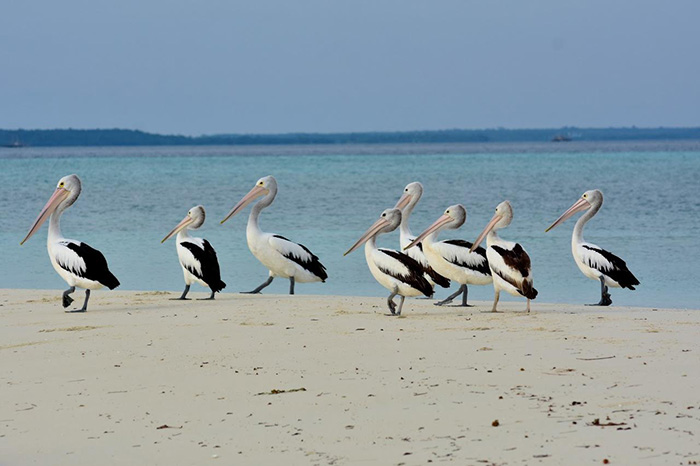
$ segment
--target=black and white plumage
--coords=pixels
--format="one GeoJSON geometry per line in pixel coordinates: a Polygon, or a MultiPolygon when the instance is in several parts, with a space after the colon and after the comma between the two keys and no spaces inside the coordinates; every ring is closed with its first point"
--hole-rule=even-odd
{"type": "Polygon", "coordinates": [[[253,254],[269,271],[269,277],[265,282],[248,293],[258,293],[272,282],[275,277],[281,277],[290,279],[290,294],[294,294],[295,282],[324,282],[328,277],[326,270],[319,258],[303,245],[293,242],[282,236],[262,231],[259,226],[259,218],[261,211],[273,202],[277,193],[277,182],[273,176],[267,176],[258,180],[255,185],[233,208],[220,223],[224,223],[257,198],[263,195],[263,198],[253,206],[247,223],[246,236],[249,248],[253,254]]]}
{"type": "Polygon", "coordinates": [[[576,264],[585,276],[600,282],[601,286],[601,300],[595,305],[606,306],[613,304],[608,290],[608,286],[633,289],[641,283],[628,268],[625,261],[611,252],[605,250],[594,244],[586,242],[583,238],[583,230],[587,222],[597,214],[603,203],[603,193],[597,189],[584,192],[580,199],[559,217],[546,231],[550,230],[580,211],[587,211],[576,223],[572,236],[571,248],[576,264]]]}
{"type": "Polygon", "coordinates": [[[513,218],[513,211],[509,201],[504,201],[497,206],[494,216],[473,244],[471,250],[476,249],[486,236],[487,243],[486,254],[493,279],[495,295],[492,312],[496,312],[501,290],[515,296],[522,296],[527,298],[526,312],[530,312],[530,300],[535,299],[538,293],[533,284],[533,280],[530,257],[520,244],[502,239],[498,236],[497,231],[506,227],[510,224],[513,218]]]}
{"type": "Polygon", "coordinates": [[[490,271],[484,248],[480,246],[476,248],[474,252],[477,256],[465,256],[464,251],[468,252],[474,244],[471,242],[459,239],[443,240],[442,242],[446,244],[455,246],[460,249],[453,250],[451,254],[446,254],[445,256],[448,261],[457,266],[470,269],[485,276],[490,275],[490,271]]]}
{"type": "Polygon", "coordinates": [[[348,254],[365,244],[365,257],[371,273],[377,281],[391,292],[387,300],[387,304],[392,315],[400,315],[406,297],[418,296],[420,295],[431,296],[433,292],[433,286],[426,278],[421,264],[406,254],[398,251],[376,247],[376,236],[396,230],[401,221],[401,210],[393,208],[385,210],[378,219],[344,255],[348,254]],[[398,310],[393,300],[397,294],[401,297],[398,310]]]}
{"type": "Polygon", "coordinates": [[[114,289],[120,285],[119,281],[111,272],[108,267],[107,261],[101,252],[82,242],[71,240],[61,240],[55,250],[55,255],[57,264],[66,271],[79,278],[99,283],[110,289],[114,289]],[[69,251],[61,248],[60,246],[66,247],[69,251]]]}
{"type": "Polygon", "coordinates": [[[377,266],[381,272],[405,283],[428,297],[433,291],[433,287],[423,274],[421,274],[422,264],[406,254],[398,251],[382,248],[377,248],[380,253],[390,257],[394,261],[400,264],[403,267],[398,267],[398,265],[382,259],[377,260],[377,266]]]}
{"type": "Polygon", "coordinates": [[[280,235],[273,234],[272,237],[273,246],[287,259],[292,261],[313,275],[320,278],[323,283],[327,278],[327,273],[325,268],[317,256],[310,251],[307,247],[302,244],[294,242],[280,235]]]}
{"type": "Polygon", "coordinates": [[[484,248],[478,247],[472,251],[472,243],[459,239],[437,241],[438,234],[444,229],[456,229],[462,226],[466,221],[467,213],[465,208],[460,203],[447,208],[441,217],[440,217],[406,247],[409,251],[419,244],[423,244],[423,252],[431,267],[443,276],[460,284],[460,288],[444,300],[434,303],[443,306],[462,294],[462,306],[469,306],[467,302],[469,284],[480,285],[486,285],[492,282],[491,273],[484,248]]]}
{"type": "Polygon", "coordinates": [[[160,243],[164,242],[177,233],[176,244],[178,256],[184,275],[185,289],[179,299],[184,301],[192,283],[198,283],[211,289],[211,294],[209,298],[213,300],[216,292],[220,292],[227,285],[221,280],[220,269],[216,252],[209,242],[205,239],[190,236],[188,231],[197,229],[203,225],[206,215],[204,207],[199,205],[190,209],[187,215],[160,243]]]}
{"type": "Polygon", "coordinates": [[[402,214],[401,223],[399,227],[401,251],[407,254],[419,263],[423,268],[429,282],[440,286],[444,288],[449,288],[450,284],[450,280],[436,271],[430,264],[423,251],[422,243],[418,243],[415,248],[407,249],[408,245],[414,241],[416,236],[412,234],[409,225],[409,220],[413,210],[421,198],[423,193],[423,185],[419,182],[412,182],[405,186],[403,193],[394,208],[400,209],[402,214]]]}
{"type": "Polygon", "coordinates": [[[47,241],[47,248],[52,265],[56,271],[67,283],[70,288],[63,293],[63,308],[69,307],[73,300],[70,295],[78,287],[86,290],[86,296],[82,308],[68,312],[86,312],[91,291],[105,287],[113,289],[119,286],[120,282],[110,271],[106,260],[101,252],[82,242],[64,238],[60,230],[60,218],[63,212],[75,202],[80,195],[82,187],[80,179],[77,175],[70,175],[60,179],[55,191],[40,213],[35,222],[21,244],[25,242],[36,233],[44,222],[49,219],[49,229],[47,241]]]}

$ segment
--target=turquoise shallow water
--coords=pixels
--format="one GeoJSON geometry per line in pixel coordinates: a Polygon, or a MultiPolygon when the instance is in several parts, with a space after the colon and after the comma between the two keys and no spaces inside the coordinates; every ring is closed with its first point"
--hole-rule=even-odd
{"type": "MultiPolygon", "coordinates": [[[[77,172],[84,183],[81,198],[64,215],[61,228],[66,237],[84,241],[103,252],[125,290],[182,290],[183,282],[173,240],[161,245],[160,241],[194,204],[204,204],[208,220],[198,234],[208,239],[218,252],[227,292],[251,289],[265,280],[267,272],[248,251],[244,234],[249,209],[222,226],[218,223],[259,177],[273,173],[279,184],[278,198],[261,216],[262,228],[305,244],[321,258],[330,275],[326,284],[299,284],[297,293],[384,296],[387,292],[372,279],[361,251],[344,258],[343,254],[385,208],[393,206],[406,183],[421,180],[426,190],[412,217],[411,226],[415,234],[438,217],[449,204],[462,203],[468,208],[467,225],[441,237],[474,240],[501,200],[510,199],[516,217],[502,237],[520,242],[531,255],[539,301],[574,303],[597,302],[599,285],[583,276],[573,262],[569,246],[574,219],[545,235],[544,229],[587,189],[600,188],[605,194],[605,206],[587,228],[585,238],[623,257],[642,284],[637,291],[612,289],[614,304],[700,308],[698,280],[700,208],[698,197],[700,174],[700,147],[697,143],[567,144],[239,147],[41,148],[0,149],[0,200],[2,228],[0,235],[3,260],[0,264],[0,288],[65,288],[65,283],[52,271],[46,251],[46,225],[25,246],[18,246],[61,176],[77,172]]],[[[469,298],[491,301],[494,289],[474,286],[469,298]]],[[[381,246],[398,248],[398,231],[382,237],[381,246]]],[[[286,293],[288,282],[278,279],[268,289],[273,293],[286,293]]],[[[438,289],[437,297],[446,295],[446,290],[438,289]]]]}

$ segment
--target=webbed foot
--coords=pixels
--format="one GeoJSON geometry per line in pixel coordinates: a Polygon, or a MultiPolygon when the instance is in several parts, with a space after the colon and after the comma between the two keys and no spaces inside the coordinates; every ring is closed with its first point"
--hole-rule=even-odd
{"type": "MultiPolygon", "coordinates": [[[[69,307],[74,300],[69,296],[66,294],[64,294],[63,297],[62,304],[64,308],[65,308],[69,307]]],[[[65,311],[68,312],[70,311],[65,311]]]]}

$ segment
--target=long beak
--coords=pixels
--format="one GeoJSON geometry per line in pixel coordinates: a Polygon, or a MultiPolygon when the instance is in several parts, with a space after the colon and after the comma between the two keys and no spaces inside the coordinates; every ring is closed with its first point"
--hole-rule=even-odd
{"type": "Polygon", "coordinates": [[[477,249],[477,248],[489,232],[493,229],[497,222],[501,220],[502,216],[496,214],[490,221],[482,232],[475,241],[469,251],[472,252],[477,249]]]}
{"type": "Polygon", "coordinates": [[[344,253],[344,256],[348,255],[378,233],[382,228],[386,227],[390,223],[384,218],[380,217],[362,236],[348,251],[344,253]]]}
{"type": "Polygon", "coordinates": [[[547,232],[562,223],[569,218],[578,212],[585,210],[591,207],[590,203],[586,199],[581,198],[575,203],[566,211],[551,225],[544,231],[547,232]]]}
{"type": "Polygon", "coordinates": [[[188,225],[192,223],[193,219],[188,215],[167,235],[163,238],[164,239],[160,242],[163,243],[174,235],[181,231],[183,229],[188,225]]]}
{"type": "Polygon", "coordinates": [[[69,191],[63,188],[57,188],[44,207],[35,221],[25,238],[21,241],[20,245],[22,245],[37,231],[50,215],[54,212],[61,202],[67,198],[69,194],[69,191]]]}
{"type": "Polygon", "coordinates": [[[230,218],[235,215],[249,204],[258,197],[264,194],[267,194],[268,190],[265,188],[256,185],[238,202],[228,214],[220,223],[222,224],[230,218]]]}
{"type": "Polygon", "coordinates": [[[413,197],[409,194],[404,193],[396,204],[394,208],[396,209],[400,209],[401,210],[408,205],[412,198],[413,197]]]}
{"type": "Polygon", "coordinates": [[[409,245],[403,249],[406,250],[414,246],[420,242],[426,237],[432,233],[438,230],[443,226],[453,220],[450,216],[444,214],[440,217],[431,225],[423,232],[414,239],[409,245]]]}

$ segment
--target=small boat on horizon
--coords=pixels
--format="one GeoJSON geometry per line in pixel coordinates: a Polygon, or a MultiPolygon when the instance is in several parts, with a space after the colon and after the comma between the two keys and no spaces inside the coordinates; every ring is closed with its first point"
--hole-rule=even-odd
{"type": "Polygon", "coordinates": [[[25,147],[25,145],[18,140],[15,140],[15,141],[9,144],[5,144],[1,146],[3,147],[8,148],[18,148],[25,147]]]}
{"type": "Polygon", "coordinates": [[[559,135],[554,136],[551,141],[554,142],[568,142],[572,141],[572,138],[570,136],[562,134],[557,134],[559,135]]]}

